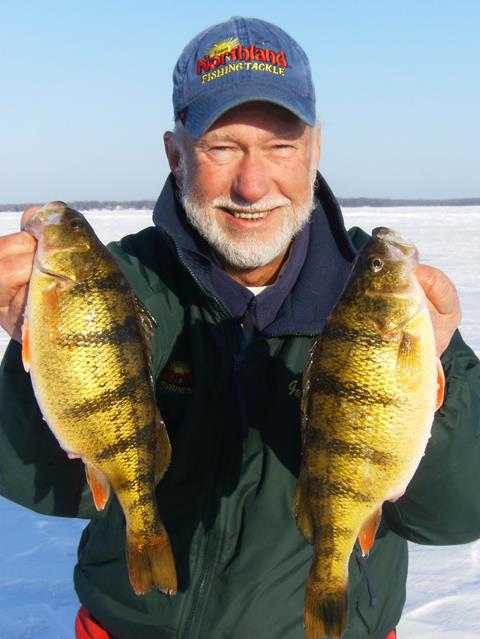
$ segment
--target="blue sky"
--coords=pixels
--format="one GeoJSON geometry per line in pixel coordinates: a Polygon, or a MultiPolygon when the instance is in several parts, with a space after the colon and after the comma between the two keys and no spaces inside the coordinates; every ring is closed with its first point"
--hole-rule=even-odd
{"type": "Polygon", "coordinates": [[[0,0],[0,203],[39,202],[55,199],[152,199],[157,196],[168,172],[163,150],[162,133],[172,125],[171,94],[171,71],[184,45],[200,30],[237,14],[262,18],[277,23],[298,40],[310,58],[317,94],[317,112],[323,126],[321,169],[337,196],[408,197],[480,197],[480,37],[480,3],[476,0],[337,0],[309,2],[248,1],[236,4],[215,2],[109,1],[0,0]]]}

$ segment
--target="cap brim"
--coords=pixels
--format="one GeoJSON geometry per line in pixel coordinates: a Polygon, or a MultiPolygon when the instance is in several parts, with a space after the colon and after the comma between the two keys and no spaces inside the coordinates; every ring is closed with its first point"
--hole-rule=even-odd
{"type": "Polygon", "coordinates": [[[208,130],[218,118],[231,109],[246,102],[257,101],[269,102],[280,106],[286,109],[310,126],[314,126],[316,119],[314,100],[297,94],[290,89],[288,92],[270,84],[258,81],[254,82],[241,82],[233,86],[226,86],[220,91],[210,93],[204,97],[199,97],[186,108],[186,116],[183,122],[185,128],[195,140],[208,130]]]}

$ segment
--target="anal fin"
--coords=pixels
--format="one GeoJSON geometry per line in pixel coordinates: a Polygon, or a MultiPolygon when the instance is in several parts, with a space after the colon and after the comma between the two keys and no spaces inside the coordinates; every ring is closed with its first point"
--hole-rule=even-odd
{"type": "Polygon", "coordinates": [[[382,512],[381,505],[374,513],[367,518],[362,527],[358,536],[358,540],[363,556],[368,556],[375,540],[376,533],[380,524],[382,512]]]}
{"type": "Polygon", "coordinates": [[[89,484],[93,497],[95,505],[97,510],[103,510],[109,498],[110,492],[110,484],[105,474],[90,464],[86,463],[85,464],[87,480],[89,484]]]}

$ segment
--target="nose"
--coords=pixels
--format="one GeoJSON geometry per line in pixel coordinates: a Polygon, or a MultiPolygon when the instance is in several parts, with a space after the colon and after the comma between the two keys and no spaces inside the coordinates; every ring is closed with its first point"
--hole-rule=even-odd
{"type": "Polygon", "coordinates": [[[235,179],[232,185],[232,199],[236,200],[240,199],[244,202],[249,203],[253,203],[258,201],[269,194],[271,182],[265,160],[264,160],[256,154],[251,152],[247,152],[238,165],[235,179]]]}

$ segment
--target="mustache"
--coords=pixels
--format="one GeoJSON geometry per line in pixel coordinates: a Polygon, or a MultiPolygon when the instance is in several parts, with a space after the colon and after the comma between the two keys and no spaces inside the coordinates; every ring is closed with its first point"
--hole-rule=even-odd
{"type": "Polygon", "coordinates": [[[239,204],[228,197],[217,197],[211,203],[211,205],[218,208],[224,208],[233,211],[248,213],[256,213],[268,211],[279,207],[290,206],[291,202],[287,197],[281,197],[271,198],[252,203],[239,204]]]}

